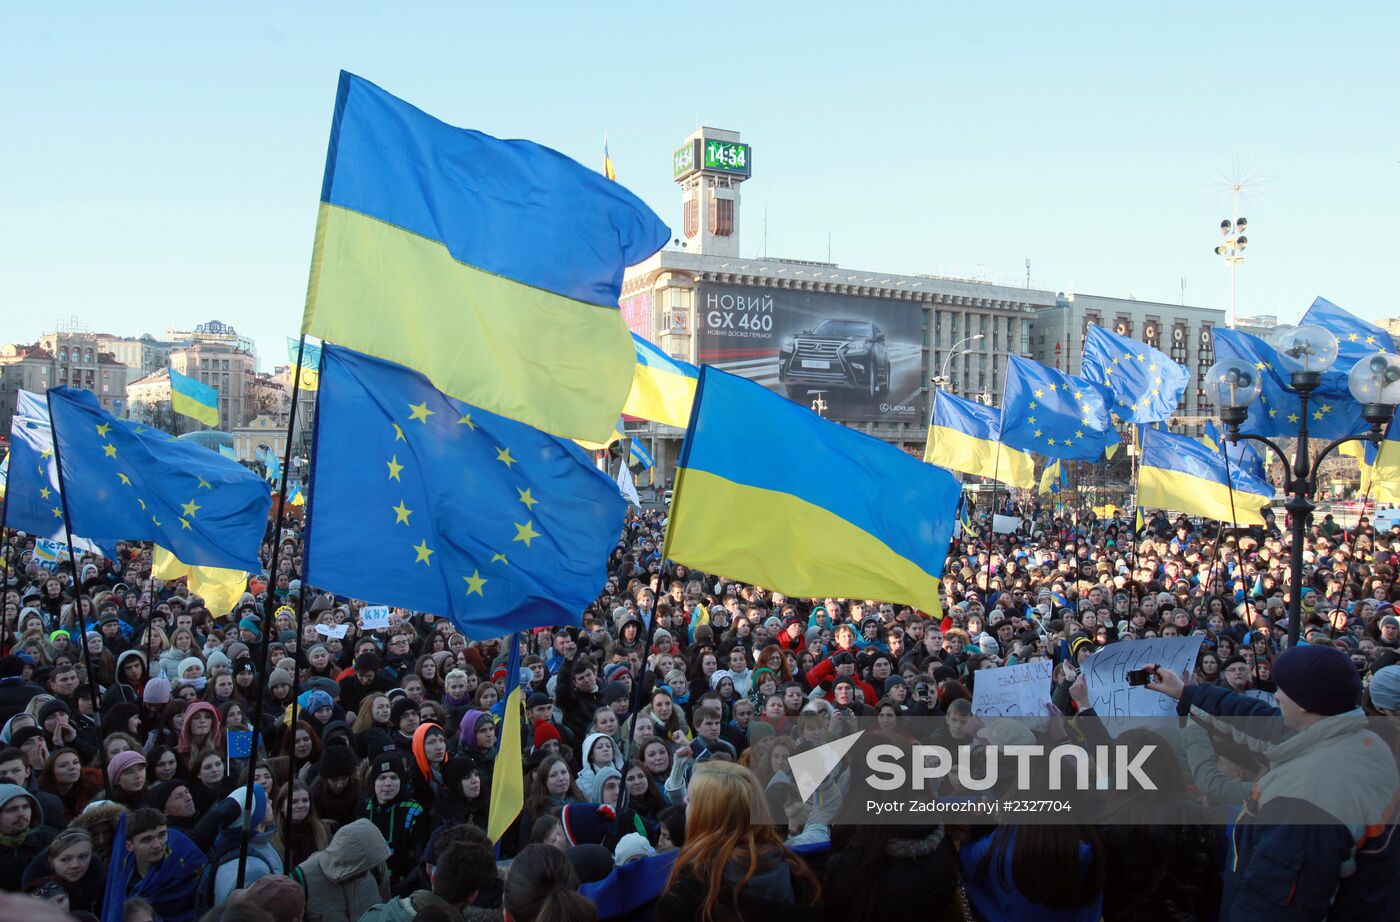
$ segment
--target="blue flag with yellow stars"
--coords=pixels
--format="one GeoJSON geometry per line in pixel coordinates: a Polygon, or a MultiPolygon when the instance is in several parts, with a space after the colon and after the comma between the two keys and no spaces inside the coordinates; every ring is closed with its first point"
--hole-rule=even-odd
{"type": "Polygon", "coordinates": [[[1090,325],[1087,331],[1080,371],[1085,379],[1108,386],[1114,398],[1113,412],[1126,422],[1147,423],[1165,420],[1171,417],[1180,403],[1190,376],[1189,371],[1159,351],[1143,343],[1107,330],[1097,325],[1090,325]]]}
{"type": "Polygon", "coordinates": [[[1109,393],[1106,387],[1047,367],[1039,363],[1013,355],[1009,359],[1002,412],[1002,442],[1007,445],[1053,458],[1096,461],[1100,459],[1108,447],[1120,442],[1109,416],[1109,393]]]}
{"type": "Polygon", "coordinates": [[[72,530],[104,546],[119,540],[151,541],[171,551],[179,561],[189,565],[257,572],[263,568],[258,555],[271,505],[269,489],[255,473],[195,443],[176,440],[161,431],[114,417],[102,410],[93,392],[64,387],[48,391],[48,401],[72,530]]]}
{"type": "Polygon", "coordinates": [[[575,444],[445,396],[417,371],[326,343],[323,348],[310,495],[307,581],[343,595],[448,617],[462,630],[478,638],[549,625],[574,625],[605,582],[607,558],[620,537],[626,505],[613,481],[575,444]]]}
{"type": "Polygon", "coordinates": [[[1322,297],[1317,297],[1299,323],[1319,326],[1333,333],[1338,339],[1338,356],[1331,369],[1323,374],[1321,382],[1316,392],[1320,395],[1350,399],[1351,395],[1347,380],[1347,376],[1357,361],[1380,351],[1395,353],[1395,344],[1390,335],[1381,328],[1354,315],[1322,297]]]}
{"type": "MultiPolygon", "coordinates": [[[[10,448],[6,478],[4,521],[6,527],[58,542],[66,542],[60,488],[54,456],[52,432],[44,396],[20,389],[17,393],[17,407],[11,423],[10,448]]],[[[95,551],[115,559],[115,544],[108,550],[101,549],[84,538],[74,537],[73,542],[79,551],[95,551]]]]}
{"type": "MultiPolygon", "coordinates": [[[[1260,371],[1261,396],[1248,410],[1247,419],[1238,427],[1244,435],[1297,437],[1303,412],[1300,398],[1288,385],[1286,375],[1273,347],[1257,337],[1233,329],[1215,328],[1214,333],[1215,351],[1217,360],[1241,359],[1260,371]]],[[[1367,432],[1370,426],[1361,418],[1360,404],[1349,397],[1326,396],[1315,393],[1309,400],[1307,422],[1310,438],[1332,439],[1367,432]]]]}

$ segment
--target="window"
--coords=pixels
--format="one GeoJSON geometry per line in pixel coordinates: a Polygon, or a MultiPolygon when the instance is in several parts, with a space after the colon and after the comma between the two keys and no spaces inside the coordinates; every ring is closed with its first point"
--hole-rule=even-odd
{"type": "Polygon", "coordinates": [[[732,199],[712,198],[710,205],[709,224],[710,233],[716,236],[731,236],[733,232],[734,220],[734,204],[732,199]]]}
{"type": "Polygon", "coordinates": [[[684,228],[685,236],[689,238],[695,237],[699,233],[698,201],[694,198],[689,198],[684,203],[684,228]]]}

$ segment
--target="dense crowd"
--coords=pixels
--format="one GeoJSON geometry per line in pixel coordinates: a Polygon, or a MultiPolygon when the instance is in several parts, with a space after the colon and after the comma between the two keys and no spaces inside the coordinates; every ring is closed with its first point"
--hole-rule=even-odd
{"type": "Polygon", "coordinates": [[[434,615],[394,610],[387,629],[362,630],[356,603],[299,581],[300,533],[270,531],[261,556],[277,568],[254,578],[231,614],[213,613],[180,582],[150,580],[150,546],[121,545],[116,561],[87,556],[46,569],[23,534],[8,543],[0,668],[0,892],[0,917],[40,920],[47,911],[130,922],[189,922],[204,915],[234,922],[371,922],[622,918],[868,921],[893,917],[1060,920],[1400,918],[1400,845],[1392,845],[1399,739],[1365,736],[1366,754],[1332,758],[1336,789],[1365,800],[1378,820],[1359,831],[1327,815],[1333,796],[1314,796],[1321,817],[1306,825],[1269,822],[1292,765],[1343,749],[1358,725],[1319,741],[1308,736],[1320,717],[1400,714],[1400,534],[1340,528],[1328,517],[1310,529],[1300,647],[1285,650],[1288,537],[1277,528],[1236,529],[1155,514],[1138,535],[1128,520],[1062,515],[1035,506],[1021,535],[960,534],[949,551],[940,616],[877,600],[797,599],[662,561],[663,512],[630,513],[599,597],[575,627],[531,631],[522,650],[524,809],[495,846],[484,832],[501,753],[509,638],[469,637],[434,615]],[[1179,700],[1180,713],[1282,715],[1288,735],[1246,755],[1222,755],[1203,732],[1186,733],[1180,798],[1157,823],[1139,815],[1106,825],[874,825],[836,798],[803,803],[787,760],[841,733],[851,717],[870,716],[895,736],[904,717],[944,717],[940,732],[973,745],[1017,742],[1029,730],[971,716],[971,697],[980,671],[1047,658],[1053,662],[1053,707],[1069,721],[1092,715],[1081,666],[1100,648],[1144,637],[1202,635],[1192,676],[1160,671],[1154,687],[1179,700]],[[1233,826],[1211,824],[1211,813],[1243,809],[1233,826]]]}

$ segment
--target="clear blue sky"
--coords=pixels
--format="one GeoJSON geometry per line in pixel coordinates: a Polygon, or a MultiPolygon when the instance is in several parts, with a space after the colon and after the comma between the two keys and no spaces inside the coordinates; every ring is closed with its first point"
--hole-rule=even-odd
{"type": "Polygon", "coordinates": [[[744,187],[743,252],[758,252],[766,207],[770,255],[825,259],[828,230],[837,263],[884,271],[947,271],[962,264],[1019,278],[1027,257],[1044,287],[1177,302],[1184,277],[1187,302],[1225,307],[1229,276],[1212,252],[1232,175],[1251,180],[1251,247],[1240,277],[1240,310],[1295,320],[1318,293],[1370,319],[1397,315],[1394,274],[1400,151],[1395,107],[1397,11],[1393,4],[897,3],[306,3],[285,4],[6,4],[0,20],[0,341],[29,340],[71,314],[97,329],[132,334],[218,318],[257,338],[265,360],[276,361],[300,317],[337,70],[350,69],[446,120],[501,136],[533,138],[597,166],[605,129],[620,177],[676,228],[680,196],[670,180],[670,153],[697,123],[739,130],[754,147],[754,177],[744,187]]]}

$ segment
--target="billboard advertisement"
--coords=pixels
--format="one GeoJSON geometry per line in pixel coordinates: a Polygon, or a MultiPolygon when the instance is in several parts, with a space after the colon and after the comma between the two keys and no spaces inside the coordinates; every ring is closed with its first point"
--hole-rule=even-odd
{"type": "Polygon", "coordinates": [[[653,293],[649,290],[620,299],[620,310],[630,331],[648,340],[653,339],[653,332],[651,328],[651,318],[653,299],[653,293]]]}
{"type": "Polygon", "coordinates": [[[923,310],[917,303],[840,294],[703,283],[697,289],[696,318],[700,362],[754,380],[805,405],[820,397],[825,403],[824,415],[834,420],[920,423],[924,418],[921,362],[923,310]]]}

